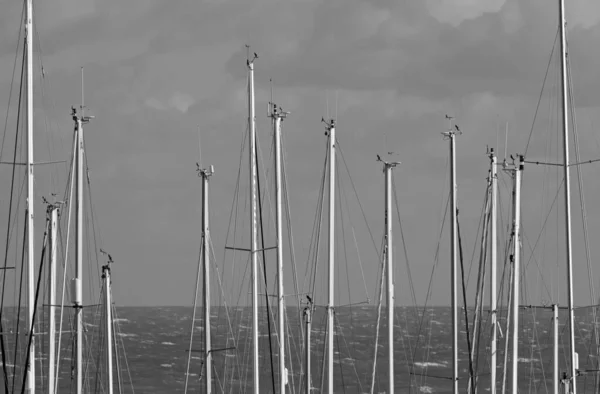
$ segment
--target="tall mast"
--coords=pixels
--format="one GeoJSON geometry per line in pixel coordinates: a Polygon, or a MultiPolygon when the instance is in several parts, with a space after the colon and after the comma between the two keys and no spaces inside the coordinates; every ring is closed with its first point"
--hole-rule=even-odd
{"type": "Polygon", "coordinates": [[[566,248],[568,286],[569,332],[570,358],[570,374],[569,378],[572,379],[572,393],[576,394],[576,361],[574,332],[573,285],[572,252],[571,218],[570,203],[571,199],[570,192],[569,149],[568,126],[568,96],[567,75],[566,30],[565,9],[564,0],[559,0],[559,20],[561,39],[561,76],[563,124],[564,184],[565,182],[564,190],[565,194],[566,248]]]}
{"type": "Polygon", "coordinates": [[[282,173],[281,162],[282,158],[281,135],[281,125],[282,121],[288,114],[275,104],[271,102],[271,113],[270,115],[273,119],[275,147],[275,168],[276,200],[276,221],[277,243],[277,270],[278,292],[277,296],[278,300],[278,319],[279,341],[279,359],[280,393],[283,394],[286,392],[285,388],[287,379],[285,365],[285,346],[284,311],[283,265],[283,261],[282,210],[282,173]]]}
{"type": "Polygon", "coordinates": [[[203,273],[203,295],[204,303],[203,307],[204,313],[205,358],[204,367],[205,394],[211,394],[212,390],[212,357],[211,336],[210,313],[210,261],[209,257],[210,243],[208,199],[209,189],[209,178],[214,172],[214,167],[210,166],[208,170],[200,170],[203,185],[202,192],[203,209],[202,222],[203,233],[202,234],[203,244],[202,251],[203,273]]]}
{"type": "Polygon", "coordinates": [[[77,192],[76,205],[76,273],[74,281],[75,299],[76,329],[76,393],[81,394],[83,381],[83,314],[82,293],[83,259],[82,255],[83,249],[83,171],[83,135],[82,118],[79,116],[75,116],[77,145],[76,146],[76,188],[77,192]]]}
{"type": "Polygon", "coordinates": [[[48,393],[53,394],[55,389],[55,351],[56,329],[55,313],[56,303],[56,271],[57,241],[58,233],[57,229],[58,215],[58,205],[48,205],[48,211],[51,215],[50,228],[50,250],[49,269],[50,273],[49,278],[49,299],[48,314],[49,318],[48,359],[48,393]]]}
{"type": "Polygon", "coordinates": [[[76,197],[76,274],[73,282],[75,298],[74,303],[76,326],[76,393],[81,394],[83,391],[83,296],[82,291],[83,269],[83,181],[84,161],[83,156],[84,152],[83,125],[88,123],[93,116],[84,116],[83,85],[83,67],[82,69],[82,102],[79,115],[74,107],[72,110],[72,117],[75,123],[76,139],[76,188],[77,192],[76,197]]]}
{"type": "Polygon", "coordinates": [[[110,265],[113,261],[108,254],[109,260],[102,268],[103,272],[102,276],[104,283],[105,300],[106,326],[106,344],[107,358],[106,362],[108,394],[113,394],[113,377],[112,354],[112,347],[113,343],[112,338],[112,312],[111,289],[111,278],[110,265]]]}
{"type": "Polygon", "coordinates": [[[248,59],[247,62],[249,77],[248,93],[249,97],[249,142],[250,146],[249,153],[251,209],[251,215],[250,219],[251,227],[251,250],[250,248],[252,267],[252,327],[253,345],[252,350],[253,354],[252,358],[253,372],[253,390],[254,394],[259,394],[259,364],[258,341],[258,289],[257,252],[257,174],[256,151],[255,108],[254,85],[254,71],[253,62],[257,57],[255,53],[252,60],[248,59]]]}
{"type": "Polygon", "coordinates": [[[336,146],[335,131],[335,120],[331,119],[329,123],[326,123],[327,130],[329,137],[329,231],[329,237],[328,248],[329,252],[328,267],[328,278],[329,282],[328,287],[328,322],[327,326],[328,352],[328,394],[334,394],[333,376],[334,338],[334,281],[335,241],[335,150],[336,146]]]}
{"type": "Polygon", "coordinates": [[[553,317],[553,394],[559,394],[559,384],[560,380],[559,371],[559,339],[558,341],[559,333],[558,311],[558,307],[557,303],[552,305],[553,317]]]}
{"type": "Polygon", "coordinates": [[[394,291],[393,268],[392,222],[392,170],[399,162],[384,162],[385,192],[385,229],[387,270],[387,284],[386,288],[387,292],[388,336],[388,393],[394,393],[394,338],[393,334],[394,322],[394,291]]]}
{"type": "Polygon", "coordinates": [[[309,301],[309,305],[304,309],[304,317],[306,328],[305,354],[305,394],[311,394],[311,355],[310,351],[311,347],[311,321],[312,305],[309,301]]]}
{"type": "Polygon", "coordinates": [[[455,167],[456,163],[455,154],[455,137],[457,133],[461,133],[457,125],[452,126],[452,117],[445,115],[449,122],[450,126],[448,130],[442,134],[449,139],[451,168],[450,169],[451,215],[450,240],[451,252],[451,288],[452,322],[452,350],[453,354],[452,361],[452,365],[453,373],[452,377],[453,383],[453,394],[458,394],[458,356],[457,301],[456,279],[457,275],[457,250],[456,246],[457,242],[457,215],[456,208],[457,204],[456,199],[456,171],[455,167]]]}
{"type": "Polygon", "coordinates": [[[497,160],[493,147],[490,151],[491,169],[490,168],[491,195],[492,202],[491,211],[491,243],[490,288],[491,328],[492,326],[490,350],[490,369],[491,373],[490,390],[490,394],[496,394],[496,378],[497,344],[497,276],[497,221],[497,160]]]}
{"type": "Polygon", "coordinates": [[[27,0],[26,9],[26,21],[27,81],[27,157],[27,199],[28,261],[27,277],[28,287],[28,329],[30,330],[32,339],[29,351],[29,362],[27,366],[27,389],[29,394],[34,394],[36,381],[35,366],[36,361],[35,354],[35,338],[33,317],[35,305],[34,293],[35,289],[34,284],[34,248],[35,244],[34,233],[34,170],[33,133],[33,51],[32,47],[33,35],[33,11],[32,0],[27,0]]]}
{"type": "Polygon", "coordinates": [[[513,267],[514,271],[513,278],[513,291],[512,312],[513,316],[512,331],[512,345],[513,349],[512,360],[512,394],[518,394],[518,334],[519,312],[520,267],[520,199],[521,177],[524,166],[524,159],[521,155],[519,158],[519,164],[508,170],[513,172],[514,186],[513,199],[514,197],[513,238],[514,249],[513,256],[513,267]]]}

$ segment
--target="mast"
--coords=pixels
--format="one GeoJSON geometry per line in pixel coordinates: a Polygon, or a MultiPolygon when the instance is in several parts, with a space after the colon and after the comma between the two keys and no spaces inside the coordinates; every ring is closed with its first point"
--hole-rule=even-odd
{"type": "Polygon", "coordinates": [[[49,327],[48,350],[48,393],[53,394],[55,389],[55,351],[56,329],[55,309],[56,301],[56,271],[57,243],[58,233],[57,229],[58,215],[58,205],[48,205],[48,211],[51,215],[50,228],[50,250],[49,269],[50,273],[49,278],[49,300],[48,313],[49,327]]]}
{"type": "Polygon", "coordinates": [[[271,103],[271,116],[273,120],[275,147],[275,161],[276,207],[277,256],[278,306],[279,351],[279,358],[280,394],[286,393],[285,387],[287,382],[285,363],[285,344],[284,311],[283,265],[283,261],[282,210],[282,172],[281,163],[282,157],[281,134],[281,125],[282,121],[288,114],[275,104],[271,103]]]}
{"type": "Polygon", "coordinates": [[[311,314],[312,304],[308,303],[310,304],[304,309],[304,316],[306,327],[305,355],[305,394],[311,394],[311,356],[310,352],[311,344],[311,314]]]}
{"type": "Polygon", "coordinates": [[[514,190],[513,194],[514,202],[513,235],[514,250],[513,255],[514,272],[513,279],[513,300],[512,305],[513,323],[512,327],[513,331],[512,344],[513,349],[512,362],[512,394],[518,394],[518,338],[519,308],[520,271],[520,207],[521,203],[520,200],[521,176],[524,166],[524,160],[523,156],[519,156],[519,164],[508,171],[514,172],[513,178],[514,180],[514,190]]]}
{"type": "Polygon", "coordinates": [[[384,162],[385,186],[385,220],[386,234],[385,232],[386,245],[387,273],[387,287],[386,285],[387,295],[388,333],[388,393],[394,393],[394,338],[393,334],[394,322],[394,293],[393,264],[392,225],[392,169],[399,163],[395,162],[384,162]]]}
{"type": "Polygon", "coordinates": [[[210,313],[210,265],[209,252],[210,244],[208,199],[209,189],[209,178],[214,172],[214,167],[211,165],[209,170],[200,170],[203,186],[202,190],[203,212],[202,218],[203,236],[202,258],[203,266],[203,287],[204,303],[203,307],[204,313],[205,356],[204,369],[205,394],[211,394],[212,390],[212,357],[211,336],[210,313]]]}
{"type": "Polygon", "coordinates": [[[249,76],[248,94],[249,96],[249,141],[250,147],[249,151],[250,179],[251,211],[250,224],[251,222],[251,244],[252,286],[252,341],[253,345],[252,349],[253,381],[253,390],[254,394],[259,394],[259,369],[258,338],[258,294],[257,247],[257,174],[256,151],[255,108],[254,85],[254,70],[253,63],[257,56],[255,53],[252,60],[248,59],[247,64],[249,76]]]}
{"type": "Polygon", "coordinates": [[[88,123],[93,116],[84,116],[83,87],[83,67],[82,69],[82,103],[80,107],[80,113],[78,114],[76,109],[72,107],[72,118],[75,122],[76,142],[76,188],[77,192],[76,197],[76,274],[73,280],[73,293],[75,296],[74,303],[76,326],[76,393],[81,394],[83,391],[83,299],[82,289],[83,269],[83,173],[84,169],[83,160],[84,149],[83,130],[83,125],[88,123]]]}
{"type": "Polygon", "coordinates": [[[112,354],[112,312],[111,289],[111,280],[110,265],[112,261],[109,254],[109,261],[102,268],[103,272],[102,276],[104,283],[105,300],[106,326],[106,340],[107,362],[106,366],[107,370],[107,382],[108,394],[113,394],[113,377],[112,354]]]}
{"type": "Polygon", "coordinates": [[[83,135],[82,118],[79,116],[74,116],[76,123],[76,136],[77,140],[76,151],[76,188],[77,192],[76,205],[76,276],[74,280],[75,300],[74,305],[76,317],[76,393],[81,394],[83,381],[83,322],[82,286],[83,254],[83,226],[82,222],[83,218],[83,160],[82,156],[83,144],[83,135]]]}
{"type": "Polygon", "coordinates": [[[329,138],[329,231],[329,239],[328,248],[329,252],[328,265],[328,278],[329,282],[328,287],[328,322],[327,326],[328,352],[328,394],[334,394],[333,376],[334,338],[334,281],[335,235],[335,146],[335,120],[331,119],[329,123],[326,123],[326,128],[329,138]]]}
{"type": "Polygon", "coordinates": [[[558,307],[557,303],[552,305],[553,317],[553,394],[559,394],[559,383],[560,379],[559,372],[559,343],[558,336],[559,338],[558,311],[558,307]]]}
{"type": "Polygon", "coordinates": [[[450,206],[451,214],[450,241],[451,251],[451,294],[452,316],[452,349],[453,353],[452,362],[453,376],[452,374],[453,386],[453,394],[458,394],[458,339],[457,316],[458,312],[457,307],[457,291],[456,287],[457,265],[457,227],[456,176],[455,139],[455,135],[461,132],[456,124],[452,129],[452,121],[453,117],[446,115],[446,117],[449,121],[450,125],[450,129],[442,134],[449,139],[451,168],[450,169],[450,182],[451,202],[450,206]]]}
{"type": "Polygon", "coordinates": [[[29,362],[27,366],[27,391],[31,394],[35,394],[35,385],[36,381],[35,366],[36,361],[35,354],[35,337],[33,317],[34,315],[35,290],[34,281],[35,274],[34,269],[34,248],[35,244],[34,233],[34,176],[33,125],[33,43],[33,9],[32,0],[27,0],[26,7],[26,27],[27,93],[27,183],[27,223],[28,237],[27,241],[28,247],[27,285],[28,293],[28,329],[30,330],[32,339],[29,351],[29,362]]]}
{"type": "Polygon", "coordinates": [[[490,370],[491,374],[490,389],[490,394],[496,394],[496,373],[497,351],[497,280],[496,276],[497,272],[497,186],[497,160],[493,147],[490,151],[491,169],[491,195],[492,199],[491,220],[491,244],[490,289],[491,328],[492,326],[490,352],[490,370]]]}
{"type": "Polygon", "coordinates": [[[568,126],[568,96],[567,75],[566,30],[565,9],[564,0],[559,0],[559,20],[561,39],[561,79],[563,123],[563,141],[564,167],[565,216],[566,226],[565,230],[566,236],[566,247],[568,290],[568,307],[570,359],[570,374],[572,393],[576,394],[576,375],[577,377],[574,331],[574,314],[572,252],[571,216],[570,205],[571,198],[570,193],[569,149],[568,126]]]}

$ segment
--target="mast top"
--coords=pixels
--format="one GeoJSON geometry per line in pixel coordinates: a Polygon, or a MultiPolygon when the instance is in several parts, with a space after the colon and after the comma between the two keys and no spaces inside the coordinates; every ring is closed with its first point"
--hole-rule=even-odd
{"type": "Polygon", "coordinates": [[[254,60],[258,59],[259,55],[255,52],[254,51],[253,56],[251,60],[249,54],[250,45],[246,44],[245,46],[247,51],[247,65],[252,71],[253,67],[254,60]]]}
{"type": "Polygon", "coordinates": [[[463,133],[462,132],[458,126],[458,125],[454,124],[453,121],[454,117],[453,116],[445,115],[445,117],[448,121],[449,125],[449,127],[447,131],[440,133],[446,138],[450,138],[456,135],[460,135],[463,133]]]}
{"type": "Polygon", "coordinates": [[[88,116],[83,115],[84,111],[82,105],[80,111],[78,112],[75,106],[71,106],[71,114],[72,118],[75,122],[80,121],[82,122],[80,123],[86,124],[90,122],[90,120],[95,118],[95,116],[86,115],[88,116]]]}
{"type": "Polygon", "coordinates": [[[205,177],[207,178],[213,175],[215,171],[214,170],[214,166],[212,165],[210,165],[208,169],[201,169],[199,163],[196,163],[197,167],[197,172],[199,177],[205,177]]]}
{"type": "Polygon", "coordinates": [[[511,154],[510,158],[513,162],[509,164],[505,158],[502,165],[505,171],[513,171],[517,170],[517,169],[522,171],[524,168],[525,158],[524,160],[524,155],[520,154],[517,154],[515,158],[515,156],[511,154]],[[518,165],[516,162],[518,159],[518,165]]]}
{"type": "MultiPolygon", "coordinates": [[[[47,212],[51,212],[52,210],[59,209],[61,205],[65,205],[66,201],[59,201],[51,202],[46,199],[46,197],[42,196],[42,199],[43,203],[47,205],[47,212]]],[[[55,200],[56,198],[56,194],[52,192],[52,196],[55,200]]]]}
{"type": "Polygon", "coordinates": [[[285,111],[279,106],[272,102],[269,102],[269,109],[268,116],[274,118],[278,118],[285,119],[290,113],[289,111],[285,111]]]}
{"type": "Polygon", "coordinates": [[[114,262],[111,255],[102,249],[99,250],[103,255],[107,256],[108,260],[106,265],[102,266],[103,274],[102,273],[102,278],[105,278],[105,271],[109,271],[110,273],[110,264],[114,263],[114,262]]]}
{"type": "MultiPolygon", "coordinates": [[[[383,160],[379,154],[377,156],[377,160],[378,162],[382,162],[384,164],[384,168],[391,168],[395,167],[399,164],[401,164],[401,162],[399,161],[389,161],[383,160]]],[[[388,152],[388,154],[389,154],[393,152],[388,152]]]]}
{"type": "Polygon", "coordinates": [[[328,135],[331,129],[335,128],[335,119],[331,119],[328,121],[327,122],[323,116],[321,122],[325,124],[326,128],[326,129],[325,135],[328,135]]]}

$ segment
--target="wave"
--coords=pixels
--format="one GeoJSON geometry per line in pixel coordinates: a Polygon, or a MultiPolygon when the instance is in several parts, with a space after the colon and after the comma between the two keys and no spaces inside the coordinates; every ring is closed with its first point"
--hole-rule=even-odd
{"type": "Polygon", "coordinates": [[[415,362],[414,365],[415,366],[423,368],[432,367],[438,367],[442,368],[447,367],[447,363],[427,362],[415,362]]]}

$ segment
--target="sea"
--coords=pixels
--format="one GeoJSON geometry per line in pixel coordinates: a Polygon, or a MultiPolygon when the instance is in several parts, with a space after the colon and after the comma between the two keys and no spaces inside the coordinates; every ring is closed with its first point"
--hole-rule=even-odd
{"type": "MultiPolygon", "coordinates": [[[[115,339],[118,344],[114,362],[115,380],[114,393],[184,393],[187,379],[187,393],[203,393],[203,336],[201,307],[197,309],[190,352],[193,307],[116,307],[115,339]],[[117,389],[117,380],[121,381],[121,388],[117,389]]],[[[395,393],[452,393],[452,320],[450,307],[399,307],[395,309],[394,334],[395,393]]],[[[335,315],[334,384],[336,393],[369,393],[374,381],[374,393],[387,393],[387,321],[383,308],[377,339],[378,310],[372,306],[337,308],[335,315]],[[374,377],[373,372],[376,348],[377,353],[374,377]]],[[[251,332],[251,307],[226,308],[214,306],[211,315],[214,393],[252,393],[251,332]]],[[[522,308],[519,317],[519,347],[518,351],[519,391],[523,393],[551,393],[553,388],[553,320],[550,308],[522,308]]],[[[464,309],[459,309],[459,391],[466,393],[471,369],[476,377],[477,392],[490,392],[490,336],[489,311],[482,310],[481,324],[473,324],[473,311],[469,310],[468,343],[464,309]],[[470,363],[468,354],[469,345],[476,350],[470,363]]],[[[580,308],[576,314],[576,347],[579,359],[578,393],[595,393],[598,366],[592,308],[580,308]]],[[[84,393],[107,392],[105,384],[105,358],[103,336],[92,335],[103,330],[101,308],[97,312],[85,311],[85,356],[84,393]]],[[[305,393],[304,383],[302,338],[306,327],[302,309],[287,307],[286,312],[287,325],[286,364],[288,371],[287,393],[305,393]]],[[[278,340],[273,319],[267,319],[266,309],[261,307],[259,330],[260,393],[278,393],[278,340]]],[[[327,378],[322,379],[326,352],[326,308],[315,307],[311,318],[311,393],[327,393],[327,378]]],[[[20,392],[28,337],[22,329],[18,340],[20,352],[14,353],[15,333],[6,328],[15,317],[15,310],[2,315],[5,341],[3,358],[10,392],[20,392]]],[[[63,327],[58,393],[74,392],[75,382],[72,325],[68,320],[63,327]]],[[[511,356],[508,357],[508,369],[504,375],[504,350],[507,339],[513,343],[506,330],[506,310],[499,311],[498,342],[497,390],[511,388],[511,356]]],[[[46,314],[40,314],[36,345],[40,351],[36,364],[37,387],[45,393],[48,378],[39,372],[47,369],[47,342],[43,325],[46,314]]],[[[561,374],[567,371],[569,342],[566,310],[561,309],[559,316],[559,369],[561,374]]]]}

